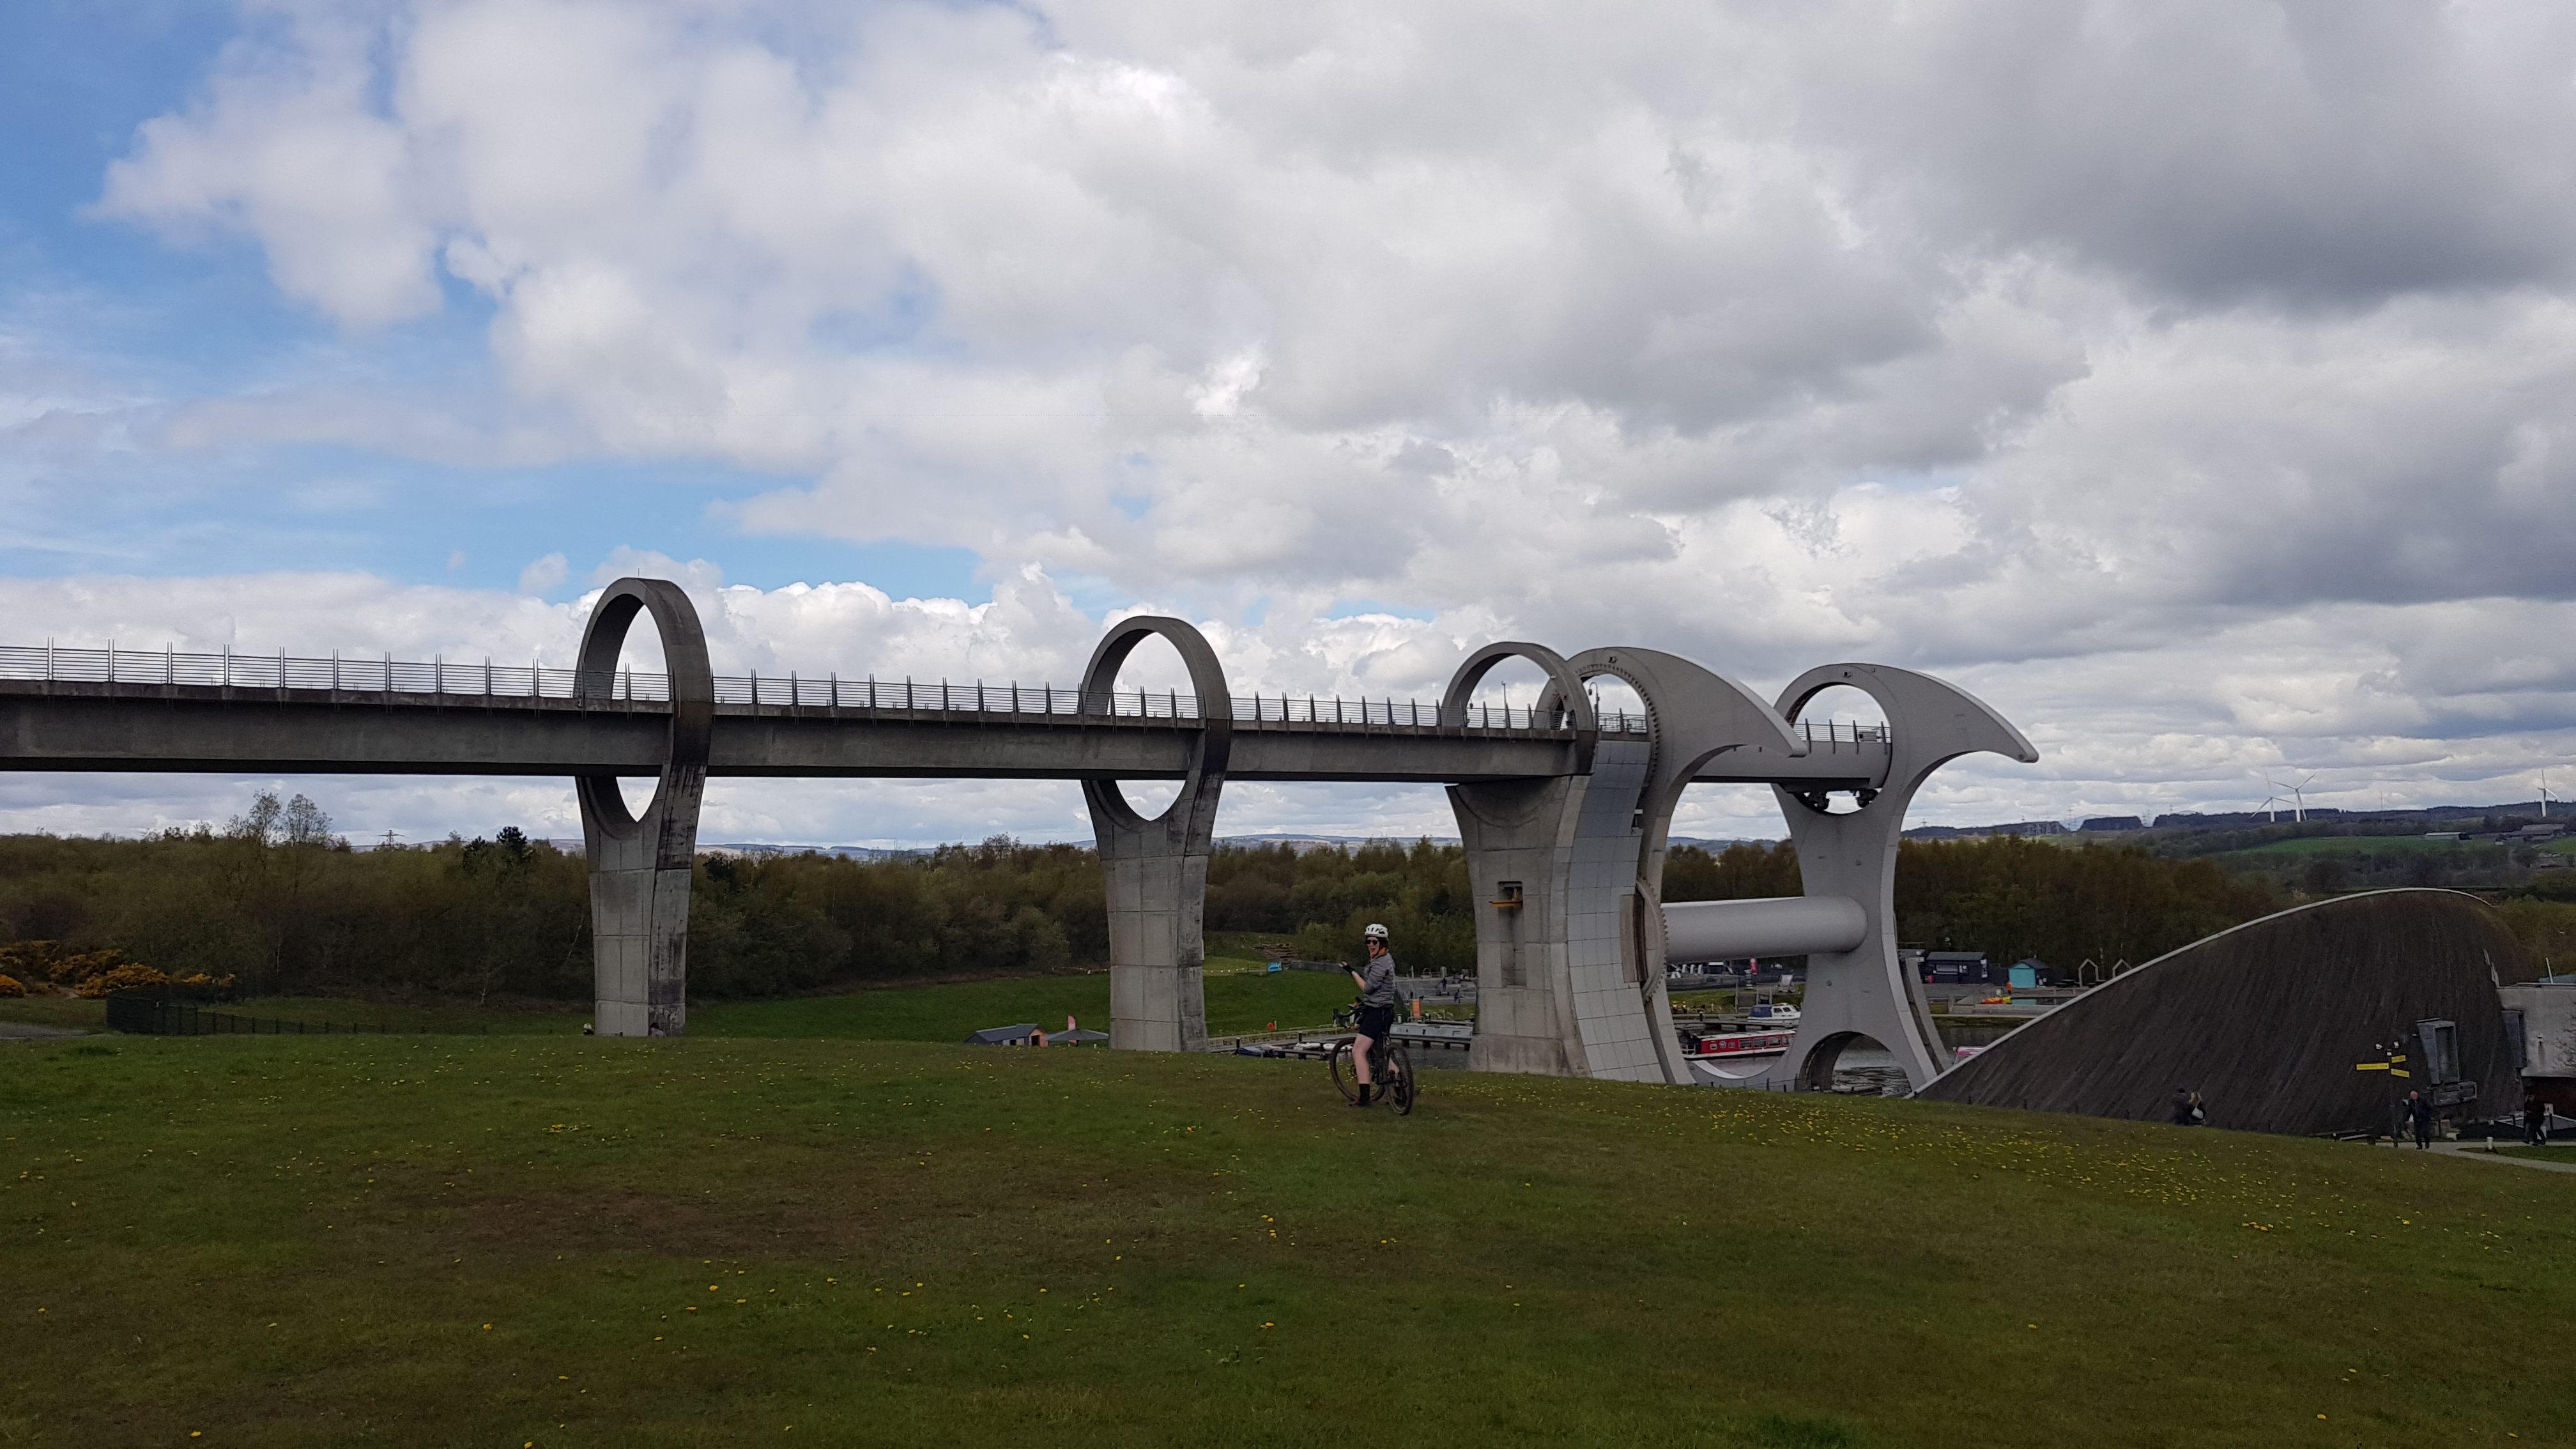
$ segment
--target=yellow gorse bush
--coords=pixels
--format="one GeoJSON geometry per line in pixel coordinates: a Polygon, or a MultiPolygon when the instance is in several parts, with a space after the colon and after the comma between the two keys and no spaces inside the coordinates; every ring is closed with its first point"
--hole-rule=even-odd
{"type": "Polygon", "coordinates": [[[126,964],[123,953],[113,948],[87,952],[68,952],[59,941],[32,940],[0,944],[0,969],[24,979],[42,978],[59,985],[73,985],[126,964]]]}
{"type": "Polygon", "coordinates": [[[157,969],[131,959],[115,947],[79,953],[67,950],[57,941],[38,940],[0,944],[0,969],[16,974],[0,976],[0,982],[7,983],[0,996],[27,995],[23,979],[40,979],[72,987],[79,996],[95,998],[126,988],[178,986],[206,996],[231,989],[234,976],[213,977],[201,971],[175,979],[157,969]]]}
{"type": "Polygon", "coordinates": [[[78,996],[90,998],[103,997],[115,991],[135,987],[153,987],[170,985],[170,978],[165,972],[139,963],[124,963],[80,981],[75,989],[78,996]]]}

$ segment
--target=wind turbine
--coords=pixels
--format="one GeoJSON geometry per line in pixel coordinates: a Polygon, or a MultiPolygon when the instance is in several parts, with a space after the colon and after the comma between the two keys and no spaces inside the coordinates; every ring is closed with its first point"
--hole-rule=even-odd
{"type": "Polygon", "coordinates": [[[2548,819],[2548,807],[2551,797],[2549,788],[2547,784],[2547,773],[2544,769],[2540,774],[2539,797],[2540,814],[2542,819],[2548,819]]]}
{"type": "MultiPolygon", "coordinates": [[[[2294,811],[2294,819],[2304,823],[2304,804],[2303,791],[2306,785],[2313,782],[2317,775],[2312,772],[2295,784],[2290,786],[2266,777],[2266,782],[2277,791],[2288,791],[2294,811]]],[[[2274,803],[2279,803],[2276,795],[2274,803]]]]}

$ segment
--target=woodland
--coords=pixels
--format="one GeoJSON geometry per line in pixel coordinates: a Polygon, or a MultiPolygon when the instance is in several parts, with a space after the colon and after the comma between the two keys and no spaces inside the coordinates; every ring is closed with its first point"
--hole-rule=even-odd
{"type": "MultiPolygon", "coordinates": [[[[579,999],[591,989],[588,889],[584,859],[507,827],[486,838],[353,851],[312,801],[263,793],[222,829],[175,830],[140,839],[0,836],[0,971],[30,985],[97,978],[117,966],[222,984],[243,994],[340,993],[579,999]]],[[[1100,963],[1108,952],[1100,863],[1088,847],[994,838],[905,858],[860,860],[817,854],[700,857],[694,882],[689,950],[692,994],[713,999],[776,996],[907,979],[1058,971],[1100,963]]],[[[2203,859],[2167,859],[2136,848],[2001,838],[1904,844],[1895,883],[1901,940],[1932,949],[1980,949],[1999,962],[2034,957],[2057,965],[2134,963],[2291,902],[2275,885],[2203,859]]],[[[1308,959],[1356,958],[1363,924],[1385,921],[1407,971],[1473,971],[1474,903],[1462,849],[1424,839],[1298,851],[1286,846],[1222,846],[1209,861],[1205,922],[1212,937],[1269,942],[1308,959]]],[[[1673,848],[1663,882],[1669,902],[1790,895],[1801,890],[1795,849],[1786,843],[1673,848]]],[[[2552,914],[2523,909],[2527,938],[2564,931],[2552,914]]]]}

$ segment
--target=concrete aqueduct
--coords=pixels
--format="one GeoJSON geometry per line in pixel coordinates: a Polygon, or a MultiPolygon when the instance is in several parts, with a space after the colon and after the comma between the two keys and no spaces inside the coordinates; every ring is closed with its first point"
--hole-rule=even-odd
{"type": "Polygon", "coordinates": [[[1491,643],[1463,661],[1437,705],[1234,696],[1205,637],[1177,618],[1130,617],[1109,630],[1076,689],[713,675],[696,611],[674,583],[629,577],[607,588],[589,620],[574,669],[106,650],[0,649],[0,768],[21,770],[570,775],[576,782],[592,876],[598,1032],[634,1036],[685,1031],[686,913],[700,804],[710,776],[1067,778],[1082,781],[1108,883],[1115,1047],[1183,1051],[1203,1041],[1202,904],[1218,800],[1227,779],[1445,783],[1458,819],[1476,896],[1480,1003],[1474,1068],[1681,1083],[1696,1080],[1669,1028],[1664,962],[1804,953],[1811,971],[1800,1026],[1787,1054],[1744,1084],[1821,1083],[1846,1043],[1868,1036],[1892,1051],[1915,1086],[1937,1074],[1942,1055],[1918,990],[1898,965],[1892,895],[1896,846],[1908,801],[1937,767],[1972,751],[2036,761],[2029,741],[1985,704],[1936,678],[1887,666],[1839,663],[1807,671],[1768,703],[1727,677],[1666,652],[1608,647],[1565,657],[1535,643],[1491,643]],[[1771,784],[1800,854],[1805,894],[1798,898],[1663,905],[1660,894],[1670,821],[1687,785],[1703,782],[1771,784]],[[1191,693],[1139,694],[1115,687],[1123,663],[1150,636],[1167,639],[1187,667],[1191,693]],[[1510,658],[1536,665],[1548,681],[1534,709],[1473,703],[1486,673],[1510,658]],[[1884,712],[1885,728],[1817,727],[1801,710],[1836,685],[1864,690],[1884,712]],[[639,615],[659,632],[667,675],[619,671],[620,650],[639,615]],[[1151,819],[1130,807],[1119,780],[1177,780],[1177,797],[1151,819]],[[1624,680],[1644,712],[1598,715],[1587,684],[1624,680]],[[618,777],[658,778],[642,814],[628,810],[618,777]]]}

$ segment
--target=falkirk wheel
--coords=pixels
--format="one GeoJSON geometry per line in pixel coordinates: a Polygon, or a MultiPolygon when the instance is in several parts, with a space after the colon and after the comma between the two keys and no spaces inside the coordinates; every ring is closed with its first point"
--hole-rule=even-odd
{"type": "Polygon", "coordinates": [[[1911,797],[1944,762],[1979,751],[2033,763],[2037,753],[2012,725],[1968,693],[1918,672],[1857,662],[1810,669],[1771,701],[1690,660],[1646,648],[1599,648],[1566,657],[1536,643],[1496,642],[1468,654],[1436,704],[1233,695],[1216,652],[1187,621],[1145,615],[1115,622],[1076,687],[900,682],[826,674],[717,676],[691,599],[670,581],[629,577],[607,587],[594,607],[572,669],[457,663],[0,646],[0,770],[531,775],[574,780],[591,876],[597,1032],[614,1036],[679,1036],[687,1031],[686,929],[699,814],[711,778],[1048,778],[1081,782],[1105,872],[1115,1048],[1182,1051],[1204,1047],[1203,905],[1218,803],[1227,780],[1444,783],[1466,852],[1476,909],[1479,1015],[1471,1068],[1678,1083],[1713,1080],[1671,1029],[1667,962],[1803,955],[1809,964],[1801,1021],[1784,1056],[1731,1084],[1823,1086],[1844,1047],[1867,1037],[1889,1050],[1915,1087],[1936,1076],[1942,1059],[1926,1006],[1897,957],[1892,890],[1900,829],[1911,797]],[[1770,784],[1802,865],[1802,896],[1665,905],[1661,893],[1670,823],[1687,785],[1770,784]],[[1117,680],[1136,647],[1157,637],[1178,652],[1192,691],[1137,692],[1117,680]],[[1803,711],[1837,686],[1866,692],[1884,715],[1884,728],[1815,727],[1803,711]],[[1487,673],[1512,659],[1535,666],[1546,680],[1535,708],[1476,702],[1487,673]],[[619,668],[630,627],[643,619],[659,638],[665,673],[619,668]],[[1175,798],[1151,819],[1127,802],[1120,780],[1175,781],[1175,798]],[[1633,690],[1643,709],[1603,714],[1590,685],[1613,678],[1633,690]],[[653,780],[646,807],[630,811],[618,780],[653,780]]]}
{"type": "Polygon", "coordinates": [[[1627,683],[1645,704],[1646,732],[1597,740],[1588,771],[1560,778],[1452,786],[1449,791],[1466,847],[1478,908],[1479,1022],[1473,1065],[1482,1069],[1735,1086],[1826,1086],[1841,1051],[1866,1037],[1886,1048],[1915,1087],[1942,1071],[1940,1040],[1916,981],[1899,964],[1893,896],[1895,860],[1907,804],[1937,767],[1966,753],[1995,752],[2028,764],[2039,757],[2017,729],[1968,693],[1920,673],[1871,664],[1835,664],[1807,671],[1769,704],[1735,681],[1675,655],[1638,648],[1597,649],[1566,659],[1536,644],[1510,643],[1479,650],[1453,676],[1443,707],[1457,709],[1491,665],[1516,655],[1539,665],[1552,680],[1540,709],[1562,708],[1585,730],[1588,682],[1608,675],[1627,683]],[[1689,783],[1770,783],[1800,857],[1802,896],[1665,905],[1660,892],[1672,815],[1689,783]],[[1667,962],[1806,955],[1809,974],[1798,1027],[1785,1054],[1762,1068],[1727,1076],[1685,1060],[1671,1021],[1663,967],[1667,962]],[[1802,709],[1835,685],[1863,690],[1883,710],[1885,729],[1814,734],[1800,727],[1802,709]],[[1847,795],[1854,808],[1836,812],[1834,796],[1847,795]]]}

